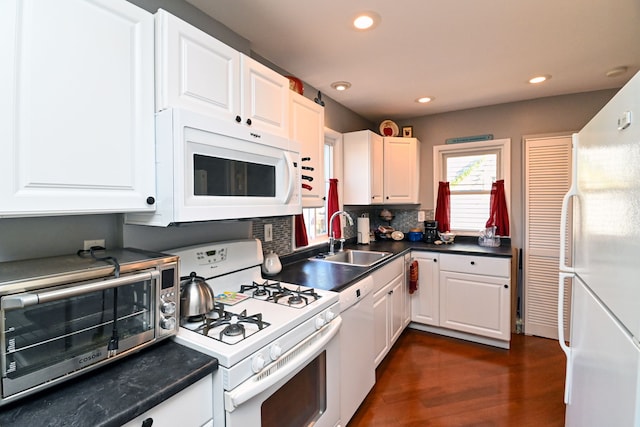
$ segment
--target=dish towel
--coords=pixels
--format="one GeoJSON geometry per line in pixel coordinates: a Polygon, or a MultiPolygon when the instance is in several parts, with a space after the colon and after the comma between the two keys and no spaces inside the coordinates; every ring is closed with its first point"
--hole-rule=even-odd
{"type": "Polygon", "coordinates": [[[418,289],[418,279],[419,277],[418,264],[417,260],[415,260],[411,263],[409,271],[409,293],[412,294],[418,289]]]}

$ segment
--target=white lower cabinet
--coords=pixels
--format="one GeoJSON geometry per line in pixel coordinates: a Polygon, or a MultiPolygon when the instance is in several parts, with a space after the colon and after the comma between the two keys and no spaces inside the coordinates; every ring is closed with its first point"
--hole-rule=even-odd
{"type": "Polygon", "coordinates": [[[405,327],[405,301],[406,289],[404,277],[404,260],[400,258],[372,273],[374,281],[374,352],[375,356],[374,361],[376,366],[382,361],[405,327]]]}
{"type": "Polygon", "coordinates": [[[426,330],[508,348],[511,334],[511,294],[510,271],[511,260],[509,258],[413,252],[413,257],[419,261],[419,288],[412,296],[412,321],[422,329],[419,325],[436,326],[426,330]]]}
{"type": "Polygon", "coordinates": [[[213,383],[211,374],[207,376],[158,405],[125,424],[123,427],[137,427],[154,425],[152,427],[172,427],[176,426],[187,427],[200,427],[213,425],[213,383]]]}
{"type": "Polygon", "coordinates": [[[439,263],[438,265],[439,254],[431,252],[420,252],[412,251],[412,257],[418,264],[419,277],[417,290],[411,296],[411,319],[412,321],[427,325],[439,326],[439,307],[440,303],[439,294],[439,263]]]}

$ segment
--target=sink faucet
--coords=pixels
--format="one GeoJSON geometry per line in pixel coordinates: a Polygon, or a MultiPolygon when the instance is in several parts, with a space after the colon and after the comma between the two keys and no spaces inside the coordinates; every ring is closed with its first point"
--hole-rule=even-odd
{"type": "MultiPolygon", "coordinates": [[[[354,225],[353,219],[346,211],[339,210],[331,215],[328,225],[330,230],[329,237],[329,255],[334,255],[335,236],[332,225],[335,218],[342,214],[346,217],[350,226],[354,225]]],[[[340,239],[341,243],[343,243],[345,239],[340,239]]],[[[340,251],[344,250],[343,249],[342,244],[340,251]]]]}

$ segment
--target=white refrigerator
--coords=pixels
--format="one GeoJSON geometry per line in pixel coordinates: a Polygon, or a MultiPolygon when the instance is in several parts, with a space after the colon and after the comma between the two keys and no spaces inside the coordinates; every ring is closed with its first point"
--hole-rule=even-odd
{"type": "Polygon", "coordinates": [[[566,416],[565,425],[570,427],[607,426],[640,426],[640,257],[640,72],[631,79],[581,131],[573,136],[573,165],[574,177],[571,189],[563,200],[558,315],[560,345],[567,355],[567,369],[565,389],[566,416]],[[570,337],[564,337],[562,309],[564,297],[563,283],[567,277],[572,278],[570,329],[570,337]],[[567,235],[572,235],[572,255],[567,261],[565,253],[567,235]],[[572,233],[566,233],[568,212],[572,212],[572,233]]]}

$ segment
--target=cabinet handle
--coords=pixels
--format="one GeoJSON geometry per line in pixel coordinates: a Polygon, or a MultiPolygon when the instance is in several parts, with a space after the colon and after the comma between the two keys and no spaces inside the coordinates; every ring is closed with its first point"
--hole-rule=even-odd
{"type": "Polygon", "coordinates": [[[473,261],[470,262],[471,265],[475,265],[475,262],[473,261]]]}
{"type": "Polygon", "coordinates": [[[149,205],[153,205],[155,202],[155,198],[153,196],[149,196],[148,198],[147,196],[146,203],[149,205]]]}
{"type": "Polygon", "coordinates": [[[504,286],[505,289],[508,289],[509,287],[506,283],[504,286]]]}
{"type": "Polygon", "coordinates": [[[247,125],[251,125],[252,123],[251,119],[249,117],[246,121],[246,122],[247,125]]]}
{"type": "Polygon", "coordinates": [[[153,420],[152,418],[148,418],[144,420],[143,421],[141,425],[143,427],[151,427],[153,424],[153,420]]]}
{"type": "Polygon", "coordinates": [[[437,263],[438,260],[436,259],[432,260],[435,262],[433,263],[437,263]]]}
{"type": "Polygon", "coordinates": [[[392,295],[394,291],[392,290],[391,289],[388,293],[388,295],[392,295]]]}
{"type": "Polygon", "coordinates": [[[242,119],[241,118],[238,114],[235,118],[235,121],[238,123],[240,123],[242,119]]]}

